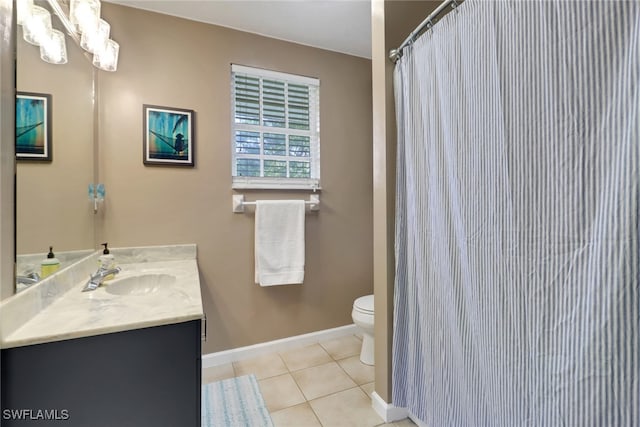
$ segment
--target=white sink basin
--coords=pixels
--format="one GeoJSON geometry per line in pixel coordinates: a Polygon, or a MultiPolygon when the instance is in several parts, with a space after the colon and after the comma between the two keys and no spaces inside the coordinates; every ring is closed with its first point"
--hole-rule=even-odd
{"type": "Polygon", "coordinates": [[[115,295],[144,295],[168,289],[176,280],[175,276],[168,274],[142,274],[114,280],[103,285],[106,292],[115,295]]]}

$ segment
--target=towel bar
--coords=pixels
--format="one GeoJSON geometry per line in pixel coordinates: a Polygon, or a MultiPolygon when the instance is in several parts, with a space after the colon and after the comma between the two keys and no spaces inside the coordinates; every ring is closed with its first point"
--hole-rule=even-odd
{"type": "MultiPolygon", "coordinates": [[[[244,213],[244,207],[248,205],[256,205],[256,202],[248,202],[244,201],[244,195],[232,195],[232,209],[234,213],[244,213]]],[[[313,195],[313,194],[309,196],[309,200],[304,203],[310,206],[310,211],[318,211],[320,202],[319,195],[313,195]]]]}

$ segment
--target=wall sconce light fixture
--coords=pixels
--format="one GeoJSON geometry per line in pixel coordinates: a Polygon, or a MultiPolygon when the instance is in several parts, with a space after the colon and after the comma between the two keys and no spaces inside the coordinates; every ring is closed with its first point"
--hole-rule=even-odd
{"type": "MultiPolygon", "coordinates": [[[[110,25],[100,17],[101,0],[71,0],[67,8],[62,7],[67,5],[66,0],[47,0],[53,11],[59,18],[69,35],[86,51],[93,56],[93,65],[100,69],[107,71],[116,71],[119,51],[119,44],[110,38],[110,25]]],[[[45,8],[34,4],[34,0],[17,0],[17,23],[23,27],[23,38],[29,43],[40,47],[40,56],[44,61],[54,64],[63,64],[67,62],[67,55],[65,38],[62,32],[52,27],[50,12],[45,8]]]]}

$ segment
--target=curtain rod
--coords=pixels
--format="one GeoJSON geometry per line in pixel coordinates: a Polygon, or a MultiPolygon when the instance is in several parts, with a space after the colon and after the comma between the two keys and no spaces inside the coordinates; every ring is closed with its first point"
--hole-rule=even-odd
{"type": "Polygon", "coordinates": [[[455,9],[462,0],[444,0],[441,4],[418,25],[402,43],[397,49],[390,50],[389,57],[394,63],[402,56],[402,49],[415,40],[415,39],[423,29],[432,27],[434,25],[433,20],[436,17],[449,5],[455,9]]]}

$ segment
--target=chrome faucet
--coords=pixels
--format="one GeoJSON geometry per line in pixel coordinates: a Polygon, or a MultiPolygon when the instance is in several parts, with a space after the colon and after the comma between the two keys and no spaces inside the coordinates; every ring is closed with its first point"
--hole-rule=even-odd
{"type": "Polygon", "coordinates": [[[118,274],[121,270],[120,266],[115,268],[109,269],[99,268],[95,274],[91,275],[89,281],[87,282],[82,290],[82,292],[88,291],[92,291],[99,287],[108,276],[118,274]]]}
{"type": "Polygon", "coordinates": [[[16,283],[19,284],[24,284],[31,285],[36,283],[40,280],[40,276],[35,272],[34,273],[33,271],[29,273],[24,275],[17,275],[16,278],[16,283]]]}

